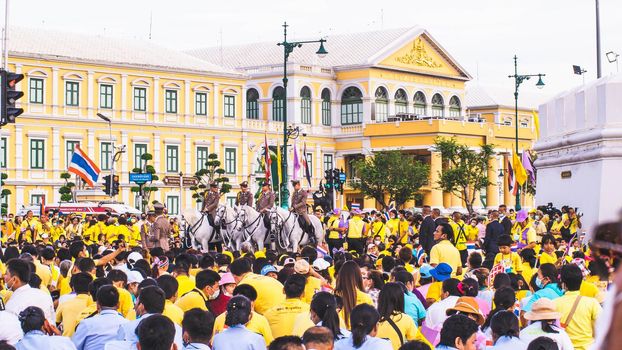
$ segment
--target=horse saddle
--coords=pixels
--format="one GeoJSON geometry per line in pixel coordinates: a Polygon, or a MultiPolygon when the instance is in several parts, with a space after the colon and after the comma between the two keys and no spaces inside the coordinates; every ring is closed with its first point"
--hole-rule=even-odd
{"type": "Polygon", "coordinates": [[[307,222],[304,217],[304,215],[296,214],[299,225],[303,231],[305,233],[309,235],[309,241],[313,243],[315,243],[315,232],[314,227],[311,223],[307,223],[307,222]]]}

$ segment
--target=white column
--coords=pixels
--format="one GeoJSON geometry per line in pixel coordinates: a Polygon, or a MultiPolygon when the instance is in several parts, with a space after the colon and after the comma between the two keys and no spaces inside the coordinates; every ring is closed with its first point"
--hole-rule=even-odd
{"type": "Polygon", "coordinates": [[[90,129],[87,132],[87,150],[88,156],[92,159],[94,159],[95,153],[94,147],[95,145],[95,138],[94,131],[90,129]]]}
{"type": "Polygon", "coordinates": [[[217,154],[219,159],[223,165],[223,169],[224,167],[224,154],[221,148],[220,142],[220,138],[216,136],[214,136],[214,147],[212,152],[217,154]]]}
{"type": "Polygon", "coordinates": [[[318,143],[316,143],[315,152],[315,159],[314,164],[315,162],[314,176],[312,176],[316,179],[318,179],[318,184],[320,179],[322,179],[324,175],[322,169],[322,164],[323,160],[322,157],[321,145],[318,143]]]}
{"type": "Polygon", "coordinates": [[[242,142],[241,146],[242,148],[241,152],[242,172],[242,177],[243,177],[241,181],[245,181],[247,176],[249,175],[248,149],[248,133],[244,131],[242,133],[242,142]]]}
{"type": "Polygon", "coordinates": [[[53,187],[52,185],[53,197],[53,203],[59,203],[60,201],[60,195],[59,190],[61,186],[55,185],[53,187]]]}
{"type": "Polygon", "coordinates": [[[94,103],[93,98],[95,89],[94,84],[94,72],[92,71],[88,71],[87,74],[87,115],[89,118],[93,117],[94,103]]]}
{"type": "MultiPolygon", "coordinates": [[[[16,124],[15,127],[15,169],[16,167],[15,179],[23,179],[23,173],[24,168],[23,163],[23,141],[22,126],[16,124]]],[[[14,198],[22,198],[17,196],[14,198]]]]}
{"type": "Polygon", "coordinates": [[[244,87],[242,87],[241,100],[242,106],[241,104],[242,110],[242,120],[246,120],[247,119],[246,98],[247,93],[247,89],[244,85],[244,87]]]}
{"type": "Polygon", "coordinates": [[[160,114],[159,116],[160,111],[159,106],[159,100],[160,86],[159,82],[160,78],[156,76],[153,80],[154,80],[153,87],[153,119],[154,123],[158,123],[159,122],[160,114]]]}
{"type": "Polygon", "coordinates": [[[53,115],[58,115],[59,99],[59,83],[58,68],[54,67],[52,69],[52,103],[51,103],[53,107],[52,110],[53,115]]]}
{"type": "MultiPolygon", "coordinates": [[[[52,127],[52,156],[53,166],[52,170],[57,171],[61,170],[60,159],[61,154],[60,149],[60,141],[59,128],[57,127],[52,127]]],[[[56,179],[56,175],[55,177],[53,173],[53,178],[56,179]]],[[[69,167],[65,164],[65,168],[69,167]]]]}
{"type": "Polygon", "coordinates": [[[129,162],[129,158],[128,154],[127,147],[129,147],[128,139],[128,135],[127,131],[121,131],[121,145],[126,145],[126,152],[122,153],[121,158],[121,173],[120,179],[121,193],[123,202],[132,205],[134,204],[130,202],[130,189],[131,183],[128,187],[129,181],[129,172],[130,170],[128,166],[129,162]]]}
{"type": "Polygon", "coordinates": [[[128,75],[124,73],[121,77],[121,119],[125,121],[127,117],[127,112],[128,108],[127,103],[128,96],[127,95],[127,81],[128,75]]]}
{"type": "Polygon", "coordinates": [[[193,114],[191,110],[191,105],[190,103],[192,99],[193,101],[193,96],[191,96],[190,81],[185,79],[184,84],[184,93],[185,97],[184,102],[184,114],[183,116],[184,120],[184,124],[188,125],[190,122],[190,116],[193,114]]]}
{"type": "MultiPolygon", "coordinates": [[[[185,167],[184,174],[187,176],[191,176],[195,173],[192,172],[192,141],[190,135],[184,135],[185,163],[185,167]]],[[[183,192],[180,193],[180,214],[182,209],[183,208],[192,208],[192,192],[187,188],[183,188],[183,192]]]]}
{"type": "MultiPolygon", "coordinates": [[[[372,106],[371,99],[367,97],[366,99],[364,96],[363,101],[363,125],[371,124],[372,106]]],[[[395,110],[393,106],[393,103],[389,102],[389,115],[395,114],[395,110]],[[393,108],[393,110],[390,109],[393,108]]]]}
{"type": "Polygon", "coordinates": [[[158,133],[154,133],[153,136],[153,144],[154,142],[153,148],[154,152],[153,153],[153,165],[156,171],[156,173],[164,173],[163,169],[160,168],[160,159],[161,161],[160,150],[161,144],[160,140],[160,136],[158,133]]]}
{"type": "Polygon", "coordinates": [[[24,199],[24,186],[16,186],[15,189],[15,196],[13,197],[15,201],[15,208],[20,208],[24,205],[29,204],[29,199],[25,200],[24,199]]]}
{"type": "Polygon", "coordinates": [[[213,111],[213,126],[217,126],[218,125],[219,113],[219,105],[220,107],[219,98],[220,95],[219,90],[219,84],[214,82],[213,87],[213,101],[212,105],[213,111]]]}

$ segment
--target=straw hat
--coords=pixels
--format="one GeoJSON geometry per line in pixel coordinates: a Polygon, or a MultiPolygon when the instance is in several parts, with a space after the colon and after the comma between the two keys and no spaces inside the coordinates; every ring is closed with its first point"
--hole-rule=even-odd
{"type": "Polygon", "coordinates": [[[449,316],[457,312],[461,312],[471,314],[476,317],[476,321],[478,325],[482,325],[485,321],[485,319],[480,310],[477,301],[472,297],[460,297],[456,302],[455,306],[446,310],[446,314],[449,316]]]}
{"type": "Polygon", "coordinates": [[[525,313],[524,316],[525,319],[533,321],[542,320],[555,320],[560,319],[561,315],[557,310],[556,305],[553,301],[547,298],[541,298],[536,301],[532,306],[531,311],[525,313]]]}

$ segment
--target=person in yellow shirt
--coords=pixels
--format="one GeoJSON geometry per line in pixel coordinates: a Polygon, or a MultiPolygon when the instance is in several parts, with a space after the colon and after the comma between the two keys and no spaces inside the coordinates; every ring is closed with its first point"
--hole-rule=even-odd
{"type": "Polygon", "coordinates": [[[360,255],[364,254],[365,250],[365,246],[367,234],[367,226],[362,217],[363,213],[358,209],[351,210],[351,217],[348,221],[347,232],[347,239],[348,249],[356,251],[360,255]]]}
{"type": "Polygon", "coordinates": [[[466,228],[466,233],[468,241],[472,242],[477,241],[479,233],[479,227],[477,227],[479,221],[477,218],[474,218],[470,219],[469,224],[466,228]]]}
{"type": "Polygon", "coordinates": [[[62,329],[62,336],[71,337],[75,331],[78,324],[78,317],[80,312],[89,306],[95,304],[89,294],[89,284],[94,280],[90,274],[84,272],[80,272],[71,276],[71,284],[76,295],[75,297],[59,304],[56,313],[56,322],[62,329]]]}
{"type": "Polygon", "coordinates": [[[312,275],[311,274],[312,270],[309,263],[306,260],[302,259],[297,261],[294,265],[294,270],[296,274],[303,275],[306,279],[305,287],[303,295],[302,300],[308,304],[310,304],[314,294],[320,291],[322,286],[322,281],[318,278],[312,275]]]}
{"type": "Polygon", "coordinates": [[[164,310],[162,314],[170,319],[175,323],[181,326],[184,315],[184,311],[179,306],[174,304],[177,298],[178,282],[173,276],[169,275],[162,275],[157,278],[158,286],[164,291],[166,300],[164,310]]]}
{"type": "Polygon", "coordinates": [[[404,313],[404,293],[400,284],[392,282],[384,285],[380,293],[378,301],[378,311],[380,315],[380,320],[378,324],[376,337],[383,338],[390,340],[394,350],[399,349],[402,344],[408,341],[416,339],[417,333],[417,326],[412,318],[404,313]]]}
{"type": "Polygon", "coordinates": [[[122,239],[126,242],[131,246],[135,246],[136,245],[131,243],[133,238],[133,234],[132,229],[129,223],[127,218],[123,217],[118,217],[118,226],[116,226],[116,237],[109,241],[109,243],[113,243],[116,239],[122,239]]]}
{"type": "Polygon", "coordinates": [[[512,228],[512,232],[514,241],[518,242],[517,247],[519,249],[530,248],[534,249],[536,247],[537,239],[536,231],[532,226],[530,220],[528,219],[528,215],[527,211],[523,209],[517,212],[516,217],[516,222],[512,228]]]}
{"type": "Polygon", "coordinates": [[[462,276],[462,261],[458,249],[452,244],[454,231],[449,223],[440,223],[436,228],[434,235],[434,240],[436,243],[432,248],[430,252],[430,265],[435,266],[443,262],[447,263],[452,269],[452,276],[462,276]]]}
{"type": "Polygon", "coordinates": [[[293,331],[295,317],[301,313],[309,311],[309,304],[305,303],[301,298],[304,291],[306,280],[305,276],[298,274],[292,274],[286,281],[283,288],[286,297],[285,301],[274,306],[265,312],[264,315],[268,321],[272,331],[272,335],[276,338],[286,335],[291,335],[293,331]]]}
{"type": "Polygon", "coordinates": [[[339,209],[335,208],[332,212],[332,214],[327,223],[328,231],[327,238],[326,240],[329,246],[331,253],[335,249],[342,249],[344,241],[344,237],[346,233],[347,227],[347,221],[339,216],[341,213],[339,209]]]}
{"type": "Polygon", "coordinates": [[[177,218],[173,218],[172,220],[171,218],[171,234],[173,238],[175,238],[179,237],[180,229],[179,224],[177,220],[177,218]]]}
{"type": "Polygon", "coordinates": [[[54,221],[50,231],[52,242],[58,241],[61,235],[65,235],[65,230],[63,227],[62,223],[59,218],[58,220],[54,221]]]}
{"type": "Polygon", "coordinates": [[[594,330],[595,322],[602,311],[602,308],[596,299],[589,297],[581,296],[579,290],[584,277],[579,267],[573,264],[569,264],[562,267],[560,272],[562,285],[567,291],[564,295],[554,300],[558,311],[562,315],[560,320],[566,331],[573,345],[576,350],[585,350],[591,347],[594,340],[594,330]]]}
{"type": "Polygon", "coordinates": [[[237,285],[247,284],[252,286],[257,292],[257,299],[254,308],[258,313],[263,314],[269,309],[285,300],[285,296],[283,290],[283,285],[277,280],[271,277],[259,275],[252,273],[252,266],[249,260],[244,258],[240,258],[232,262],[229,267],[231,274],[232,274],[237,285]]]}
{"type": "MultiPolygon", "coordinates": [[[[257,291],[250,285],[245,284],[235,287],[232,294],[233,296],[242,295],[248,298],[251,302],[251,320],[246,324],[246,328],[251,331],[261,335],[264,339],[267,345],[271,343],[274,338],[268,320],[262,315],[254,311],[254,305],[257,298],[257,291]]],[[[214,335],[221,332],[226,328],[225,321],[227,312],[225,311],[216,317],[214,324],[214,335]]]]}
{"type": "Polygon", "coordinates": [[[177,280],[179,284],[178,291],[179,296],[182,296],[192,290],[196,287],[196,277],[190,275],[191,263],[192,265],[191,258],[188,254],[183,253],[175,257],[173,275],[177,280]]]}
{"type": "Polygon", "coordinates": [[[73,239],[76,237],[82,237],[83,231],[83,226],[80,221],[80,217],[76,215],[71,218],[71,223],[65,228],[66,236],[67,239],[73,239]]]}
{"type": "Polygon", "coordinates": [[[119,307],[117,311],[123,316],[127,318],[129,313],[134,307],[134,305],[131,293],[126,289],[125,290],[128,280],[128,275],[123,271],[118,269],[114,269],[108,272],[107,276],[113,284],[117,289],[119,293],[119,307]]]}
{"type": "Polygon", "coordinates": [[[362,304],[366,304],[373,305],[373,301],[370,295],[363,292],[363,283],[361,270],[357,263],[351,260],[345,262],[342,266],[337,276],[334,293],[342,299],[343,307],[340,311],[340,317],[346,322],[346,328],[350,329],[350,315],[355,306],[362,304]]]}
{"type": "Polygon", "coordinates": [[[536,258],[535,253],[533,249],[523,249],[519,254],[521,261],[521,271],[520,273],[527,283],[529,283],[534,273],[534,268],[536,265],[536,258]]]}
{"type": "Polygon", "coordinates": [[[21,224],[20,229],[20,233],[18,239],[19,243],[23,241],[33,243],[35,240],[36,224],[37,226],[38,220],[34,216],[32,210],[29,210],[26,215],[21,224]]]}
{"type": "Polygon", "coordinates": [[[466,244],[468,240],[467,230],[467,226],[462,219],[462,214],[456,211],[452,215],[452,220],[449,222],[453,230],[455,247],[458,249],[463,267],[466,266],[468,255],[467,245],[466,244]]]}
{"type": "Polygon", "coordinates": [[[373,220],[370,226],[370,232],[369,236],[374,237],[379,236],[382,243],[386,242],[386,234],[388,230],[387,226],[385,222],[385,218],[381,212],[377,212],[375,215],[373,220]]]}
{"type": "Polygon", "coordinates": [[[555,213],[553,220],[552,224],[551,222],[550,233],[552,234],[557,238],[561,237],[561,230],[563,226],[563,224],[561,216],[559,213],[555,213]]]}
{"type": "Polygon", "coordinates": [[[556,245],[556,241],[553,235],[549,234],[543,236],[541,241],[542,247],[542,252],[539,259],[539,264],[541,265],[546,263],[557,264],[558,260],[557,256],[555,252],[557,248],[556,245]]]}
{"type": "Polygon", "coordinates": [[[405,217],[405,210],[398,210],[398,220],[397,224],[393,226],[394,231],[391,233],[397,237],[396,243],[403,244],[407,243],[410,236],[409,221],[405,217]]]}
{"type": "Polygon", "coordinates": [[[208,310],[207,306],[208,301],[216,298],[220,292],[219,283],[220,279],[220,275],[216,272],[212,270],[201,270],[196,277],[196,287],[183,295],[174,303],[185,312],[194,308],[199,308],[203,310],[208,310]]]}
{"type": "Polygon", "coordinates": [[[53,248],[47,247],[40,252],[39,256],[41,263],[41,267],[45,269],[46,267],[50,272],[50,278],[49,289],[53,290],[57,289],[58,283],[60,276],[60,269],[55,264],[56,253],[53,248]]]}
{"type": "Polygon", "coordinates": [[[511,251],[512,239],[509,235],[501,235],[498,240],[499,253],[496,254],[494,261],[494,265],[501,264],[504,266],[506,273],[511,273],[520,274],[522,270],[522,265],[520,257],[517,253],[511,251]]]}

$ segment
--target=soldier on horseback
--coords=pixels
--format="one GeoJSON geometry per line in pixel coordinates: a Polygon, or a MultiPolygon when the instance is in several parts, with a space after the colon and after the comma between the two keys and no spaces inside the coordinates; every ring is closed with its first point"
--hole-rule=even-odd
{"type": "Polygon", "coordinates": [[[256,204],[256,210],[263,216],[263,220],[264,226],[268,229],[270,229],[270,219],[268,214],[270,210],[274,207],[275,201],[275,193],[270,189],[270,185],[269,181],[264,181],[262,185],[262,191],[257,199],[256,204]]]}
{"type": "Polygon", "coordinates": [[[314,237],[313,227],[311,224],[307,211],[307,200],[308,192],[302,189],[299,180],[291,180],[292,184],[294,187],[294,192],[292,196],[290,210],[291,211],[299,215],[298,220],[299,224],[303,231],[309,234],[310,237],[314,237]]]}
{"type": "Polygon", "coordinates": [[[214,229],[217,234],[220,235],[220,229],[219,225],[215,225],[214,220],[219,203],[220,195],[217,183],[213,182],[209,184],[210,190],[206,193],[203,205],[202,212],[207,214],[208,222],[214,229]]]}
{"type": "Polygon", "coordinates": [[[245,181],[240,184],[241,191],[237,193],[237,195],[235,203],[236,206],[244,205],[251,206],[252,208],[253,201],[253,197],[252,193],[248,190],[248,183],[249,182],[245,181]]]}

